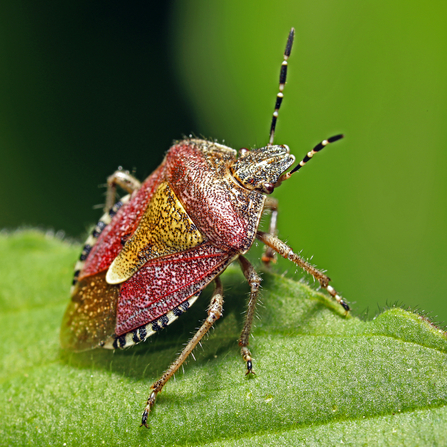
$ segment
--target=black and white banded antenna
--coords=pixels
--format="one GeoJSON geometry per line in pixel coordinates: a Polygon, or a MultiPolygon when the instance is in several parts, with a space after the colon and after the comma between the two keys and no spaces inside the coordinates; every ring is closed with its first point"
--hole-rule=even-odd
{"type": "MultiPolygon", "coordinates": [[[[284,96],[283,91],[286,83],[287,75],[288,58],[290,57],[292,47],[294,39],[295,29],[291,28],[284,53],[284,59],[282,63],[280,72],[279,89],[277,96],[271,124],[269,141],[268,145],[273,145],[276,125],[280,107],[284,96]]],[[[289,179],[293,173],[297,172],[301,168],[317,153],[329,144],[337,141],[343,138],[344,134],[338,134],[320,142],[301,160],[299,164],[290,171],[281,175],[275,186],[279,186],[283,181],[289,179]]]]}
{"type": "Polygon", "coordinates": [[[277,95],[276,102],[271,124],[269,140],[269,145],[273,144],[276,125],[279,111],[283,98],[283,91],[286,83],[288,59],[291,53],[292,46],[293,44],[295,31],[294,28],[291,28],[288,38],[284,54],[284,59],[281,66],[280,74],[279,87],[279,91],[277,95]]]}
{"type": "Polygon", "coordinates": [[[343,134],[339,134],[326,139],[319,143],[310,151],[306,155],[292,170],[286,173],[282,174],[277,183],[278,186],[283,181],[288,179],[296,172],[312,159],[315,154],[319,152],[330,143],[333,143],[345,137],[343,134]]]}

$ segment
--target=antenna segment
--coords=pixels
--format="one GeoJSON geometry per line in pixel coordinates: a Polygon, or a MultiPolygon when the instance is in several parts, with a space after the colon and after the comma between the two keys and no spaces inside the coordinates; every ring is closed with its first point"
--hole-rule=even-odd
{"type": "Polygon", "coordinates": [[[284,54],[284,59],[282,63],[280,72],[279,89],[276,100],[275,109],[273,113],[272,121],[270,130],[269,145],[273,144],[276,125],[279,111],[283,98],[283,91],[286,83],[288,59],[291,53],[294,37],[295,30],[292,28],[289,34],[284,54]]]}

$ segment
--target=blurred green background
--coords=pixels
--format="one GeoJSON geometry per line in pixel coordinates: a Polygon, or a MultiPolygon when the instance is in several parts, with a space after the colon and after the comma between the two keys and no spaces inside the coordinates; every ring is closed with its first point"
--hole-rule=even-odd
{"type": "MultiPolygon", "coordinates": [[[[0,204],[0,229],[28,225],[61,230],[79,239],[102,212],[92,206],[103,203],[104,188],[97,187],[120,165],[144,179],[159,163],[173,140],[191,134],[218,139],[235,148],[265,146],[278,85],[278,73],[289,28],[296,27],[296,39],[289,65],[289,76],[277,129],[276,143],[288,144],[298,159],[323,138],[342,132],[347,138],[328,148],[274,194],[280,199],[279,236],[322,268],[327,269],[335,287],[352,303],[355,313],[373,316],[377,310],[397,302],[428,311],[434,320],[447,322],[446,292],[447,248],[447,143],[447,3],[442,1],[375,0],[303,1],[180,1],[154,2],[54,2],[8,1],[0,5],[0,204]]],[[[280,267],[294,274],[295,268],[286,263],[280,267]]]]}

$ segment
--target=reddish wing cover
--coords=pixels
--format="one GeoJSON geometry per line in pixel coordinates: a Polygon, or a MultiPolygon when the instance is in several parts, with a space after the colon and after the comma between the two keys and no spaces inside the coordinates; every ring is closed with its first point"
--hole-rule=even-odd
{"type": "Polygon", "coordinates": [[[148,177],[141,187],[136,193],[129,203],[123,205],[112,219],[111,223],[107,225],[99,237],[88,257],[81,273],[80,280],[84,278],[98,273],[107,269],[123,247],[121,240],[133,234],[149,202],[155,191],[164,178],[165,170],[163,163],[152,175],[148,177]]]}
{"type": "Polygon", "coordinates": [[[96,348],[110,336],[113,334],[116,323],[116,308],[119,295],[119,286],[107,284],[105,280],[105,271],[96,275],[92,276],[80,281],[75,293],[72,298],[65,312],[61,329],[60,338],[62,347],[70,349],[77,352],[96,348]]]}
{"type": "Polygon", "coordinates": [[[262,212],[265,198],[262,194],[256,191],[248,191],[233,180],[229,168],[236,158],[236,151],[221,145],[199,140],[185,140],[172,147],[166,157],[166,177],[179,200],[183,203],[189,215],[204,235],[220,247],[244,253],[249,249],[254,239],[262,212]],[[257,215],[257,219],[252,218],[257,215]]]}
{"type": "Polygon", "coordinates": [[[210,242],[206,242],[189,250],[149,261],[127,281],[121,287],[117,311],[116,335],[119,336],[162,316],[201,290],[226,268],[232,260],[231,253],[225,252],[214,246],[210,242]]]}
{"type": "Polygon", "coordinates": [[[236,151],[223,146],[197,140],[187,140],[172,147],[163,163],[143,184],[128,203],[122,206],[102,232],[87,258],[80,276],[80,281],[106,271],[122,249],[122,240],[133,235],[156,190],[163,181],[167,180],[188,214],[207,241],[191,249],[150,260],[129,279],[121,284],[116,311],[116,323],[115,334],[119,336],[157,319],[200,291],[225,269],[231,261],[250,247],[255,236],[257,222],[253,222],[247,218],[254,213],[260,217],[265,199],[260,193],[252,192],[242,194],[242,187],[230,179],[229,167],[236,157],[236,151]]]}

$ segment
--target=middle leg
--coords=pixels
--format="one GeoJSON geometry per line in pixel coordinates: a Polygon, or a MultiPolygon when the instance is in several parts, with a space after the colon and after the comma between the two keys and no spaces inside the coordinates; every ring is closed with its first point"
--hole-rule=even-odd
{"type": "Polygon", "coordinates": [[[244,325],[239,342],[241,349],[241,355],[246,363],[247,369],[246,375],[251,374],[249,373],[255,374],[252,368],[253,367],[251,353],[248,347],[252,326],[261,280],[261,279],[249,261],[244,256],[239,256],[238,260],[241,266],[242,271],[251,288],[249,301],[244,325]]]}

